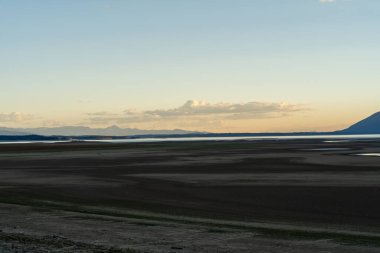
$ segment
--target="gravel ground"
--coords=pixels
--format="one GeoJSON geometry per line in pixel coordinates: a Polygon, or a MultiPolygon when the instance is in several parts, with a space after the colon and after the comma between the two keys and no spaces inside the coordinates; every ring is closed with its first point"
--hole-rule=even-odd
{"type": "Polygon", "coordinates": [[[85,214],[55,210],[45,210],[16,205],[0,204],[0,211],[0,252],[4,253],[49,252],[65,253],[74,252],[86,253],[95,252],[131,252],[186,252],[243,252],[282,253],[286,252],[301,253],[327,252],[334,253],[371,253],[380,252],[378,247],[346,245],[337,243],[331,240],[308,240],[268,238],[257,233],[241,229],[219,228],[170,222],[155,221],[147,219],[137,219],[85,214]]]}

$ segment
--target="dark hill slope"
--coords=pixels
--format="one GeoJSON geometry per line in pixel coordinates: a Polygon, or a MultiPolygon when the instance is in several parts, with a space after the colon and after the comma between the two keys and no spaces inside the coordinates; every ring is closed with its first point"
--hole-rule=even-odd
{"type": "Polygon", "coordinates": [[[344,130],[340,131],[340,133],[347,134],[380,134],[380,112],[377,112],[369,117],[364,119],[344,130]]]}

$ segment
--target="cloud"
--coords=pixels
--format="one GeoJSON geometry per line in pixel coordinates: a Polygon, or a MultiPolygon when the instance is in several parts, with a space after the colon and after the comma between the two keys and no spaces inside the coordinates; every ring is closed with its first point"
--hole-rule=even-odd
{"type": "Polygon", "coordinates": [[[102,117],[107,116],[116,116],[117,114],[104,111],[100,112],[97,112],[87,113],[88,116],[104,116],[102,117]]]}
{"type": "MultiPolygon", "coordinates": [[[[287,113],[294,112],[298,111],[302,109],[300,105],[294,105],[286,103],[267,103],[259,102],[237,103],[217,103],[213,104],[202,101],[193,100],[189,100],[183,105],[179,107],[171,109],[163,110],[157,110],[145,111],[141,113],[147,116],[151,116],[161,118],[177,117],[192,116],[215,115],[234,116],[243,115],[248,116],[248,115],[252,118],[262,117],[264,115],[272,115],[282,113],[287,113]]],[[[127,111],[126,110],[126,114],[129,115],[127,111]]],[[[131,115],[136,115],[135,113],[131,115]]]]}
{"type": "Polygon", "coordinates": [[[0,122],[18,122],[30,120],[34,118],[33,116],[29,114],[25,114],[20,112],[13,112],[9,113],[0,113],[0,122]]]}
{"type": "Polygon", "coordinates": [[[337,1],[335,0],[319,0],[320,3],[331,3],[337,1]]]}
{"type": "Polygon", "coordinates": [[[158,122],[177,122],[182,121],[203,123],[207,124],[208,121],[219,122],[217,121],[231,120],[273,118],[284,117],[294,113],[307,110],[303,105],[284,103],[249,102],[245,103],[228,103],[224,102],[218,103],[210,103],[202,101],[190,100],[178,107],[169,109],[163,109],[139,111],[135,109],[127,109],[121,114],[117,114],[104,112],[92,113],[86,114],[89,116],[88,120],[94,124],[116,124],[158,122]]]}

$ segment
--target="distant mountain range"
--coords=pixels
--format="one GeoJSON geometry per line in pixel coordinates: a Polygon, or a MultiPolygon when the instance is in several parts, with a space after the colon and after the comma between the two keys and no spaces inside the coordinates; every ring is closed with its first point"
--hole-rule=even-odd
{"type": "Polygon", "coordinates": [[[19,132],[15,130],[7,128],[0,128],[0,135],[7,136],[17,136],[24,135],[28,135],[31,133],[24,132],[26,133],[22,132],[19,132]]]}
{"type": "Polygon", "coordinates": [[[132,128],[120,128],[116,126],[113,126],[105,128],[93,128],[78,126],[71,126],[47,128],[0,128],[0,140],[27,139],[41,139],[44,135],[48,139],[54,138],[59,139],[76,138],[80,139],[91,138],[96,139],[109,136],[115,138],[130,138],[153,137],[174,137],[185,136],[190,137],[194,136],[209,137],[238,136],[281,136],[320,135],[332,135],[355,134],[380,134],[380,112],[377,112],[369,117],[351,126],[346,129],[333,132],[308,132],[286,133],[212,133],[188,131],[179,129],[171,130],[144,130],[132,128]],[[22,139],[21,136],[25,136],[22,139]]]}
{"type": "Polygon", "coordinates": [[[132,128],[120,128],[116,126],[112,126],[105,128],[94,128],[78,126],[65,126],[63,127],[57,127],[49,128],[45,127],[41,128],[0,128],[0,135],[32,135],[55,136],[121,136],[144,135],[169,135],[173,134],[177,135],[184,134],[201,133],[197,132],[183,130],[179,129],[169,130],[143,130],[132,128]]]}

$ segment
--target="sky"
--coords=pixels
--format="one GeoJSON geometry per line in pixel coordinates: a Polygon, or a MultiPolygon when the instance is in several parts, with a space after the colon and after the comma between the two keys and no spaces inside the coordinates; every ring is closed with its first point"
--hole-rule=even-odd
{"type": "Polygon", "coordinates": [[[74,125],[97,127],[117,126],[145,129],[179,129],[218,132],[327,131],[341,129],[380,110],[380,0],[155,0],[33,0],[0,0],[0,127],[48,127],[74,125]]]}

